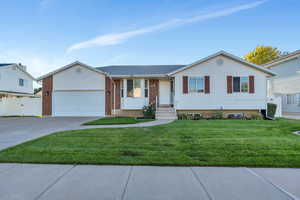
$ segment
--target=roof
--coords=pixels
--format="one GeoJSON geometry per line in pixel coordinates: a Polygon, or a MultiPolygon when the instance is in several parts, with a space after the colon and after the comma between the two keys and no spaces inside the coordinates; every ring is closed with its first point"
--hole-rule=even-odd
{"type": "Polygon", "coordinates": [[[194,66],[195,65],[202,63],[215,57],[222,55],[230,58],[234,60],[249,66],[255,69],[270,75],[273,76],[274,76],[277,74],[266,68],[249,62],[241,58],[229,53],[225,51],[220,51],[216,53],[199,60],[191,64],[174,71],[168,74],[169,75],[173,75],[177,73],[187,69],[194,66]]]}
{"type": "Polygon", "coordinates": [[[237,61],[255,69],[275,77],[276,73],[264,67],[248,62],[245,60],[224,51],[219,51],[219,52],[199,60],[198,61],[188,65],[117,65],[98,67],[94,68],[78,61],[72,63],[68,65],[62,67],[58,69],[40,77],[37,80],[39,81],[47,77],[65,70],[74,66],[75,65],[80,65],[85,67],[93,71],[107,75],[113,77],[127,77],[131,76],[140,77],[164,77],[172,75],[189,68],[197,64],[199,64],[215,57],[221,55],[225,56],[237,61]]]}
{"type": "Polygon", "coordinates": [[[0,63],[0,67],[13,66],[15,66],[21,71],[31,78],[32,80],[36,80],[34,77],[25,70],[24,69],[23,67],[22,69],[22,65],[14,63],[0,63]]]}
{"type": "Polygon", "coordinates": [[[300,50],[297,50],[284,56],[282,56],[276,59],[265,64],[263,65],[266,67],[272,67],[272,66],[280,64],[280,63],[288,61],[293,59],[296,58],[300,57],[300,50]]]}
{"type": "Polygon", "coordinates": [[[115,66],[111,66],[97,67],[96,69],[103,71],[107,73],[112,76],[153,76],[151,75],[158,76],[165,76],[170,73],[183,67],[187,65],[113,65],[115,66]]]}
{"type": "Polygon", "coordinates": [[[14,65],[16,63],[0,63],[0,67],[6,67],[4,66],[14,65]]]}
{"type": "Polygon", "coordinates": [[[41,81],[43,79],[47,77],[55,74],[70,68],[76,65],[79,65],[84,67],[92,71],[94,71],[99,73],[106,74],[105,72],[97,69],[85,64],[78,61],[76,61],[72,63],[64,66],[58,69],[53,71],[38,78],[37,77],[37,81],[41,81]]]}
{"type": "Polygon", "coordinates": [[[31,97],[36,96],[32,93],[23,93],[19,92],[7,91],[0,90],[0,94],[5,94],[17,96],[29,96],[31,97]]]}

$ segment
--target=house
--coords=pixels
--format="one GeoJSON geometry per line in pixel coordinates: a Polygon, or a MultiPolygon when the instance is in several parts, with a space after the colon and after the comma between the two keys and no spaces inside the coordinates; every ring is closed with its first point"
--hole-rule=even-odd
{"type": "Polygon", "coordinates": [[[28,115],[34,114],[36,110],[39,110],[37,102],[42,100],[37,100],[33,98],[34,96],[33,82],[35,81],[35,78],[30,75],[27,71],[25,66],[21,64],[9,63],[2,63],[0,66],[0,116],[7,115],[25,115],[30,114],[28,115]]]}
{"type": "Polygon", "coordinates": [[[266,67],[271,70],[277,74],[277,76],[270,78],[269,83],[268,92],[268,96],[273,97],[280,97],[282,102],[282,112],[287,113],[300,113],[300,50],[294,52],[287,55],[283,56],[264,65],[266,67]]]}
{"type": "Polygon", "coordinates": [[[15,96],[20,97],[29,96],[33,96],[33,81],[36,79],[30,75],[26,70],[26,66],[20,64],[8,63],[6,64],[0,64],[0,95],[3,96],[11,96],[9,97],[15,96]]]}
{"type": "Polygon", "coordinates": [[[131,65],[99,67],[95,68],[79,62],[75,62],[42,76],[37,80],[42,81],[43,89],[43,114],[55,116],[83,116],[130,115],[137,116],[141,115],[143,106],[152,104],[156,105],[160,114],[159,118],[172,118],[176,117],[176,113],[189,112],[200,112],[204,114],[219,111],[226,113],[258,113],[262,110],[266,110],[267,94],[267,78],[276,75],[264,67],[252,64],[240,58],[226,52],[221,51],[188,65],[131,65]]]}

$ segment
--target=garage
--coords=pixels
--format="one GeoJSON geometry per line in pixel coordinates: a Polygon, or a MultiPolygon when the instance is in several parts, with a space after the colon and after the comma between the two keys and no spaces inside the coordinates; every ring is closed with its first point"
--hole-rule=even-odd
{"type": "Polygon", "coordinates": [[[104,116],[105,114],[105,95],[104,91],[98,90],[100,91],[54,91],[53,94],[52,101],[53,99],[52,110],[53,116],[104,116]]]}

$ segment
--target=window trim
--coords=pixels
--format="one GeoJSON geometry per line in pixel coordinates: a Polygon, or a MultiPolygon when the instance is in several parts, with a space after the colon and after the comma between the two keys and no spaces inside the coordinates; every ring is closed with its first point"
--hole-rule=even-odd
{"type": "Polygon", "coordinates": [[[19,78],[19,82],[18,83],[20,84],[17,84],[21,87],[24,87],[25,85],[25,80],[23,78],[19,78]],[[21,85],[21,83],[22,83],[22,84],[21,85]]]}
{"type": "Polygon", "coordinates": [[[298,104],[297,101],[297,94],[287,94],[286,97],[286,104],[289,105],[297,105],[298,104]]]}
{"type": "Polygon", "coordinates": [[[142,85],[142,80],[144,79],[126,79],[126,98],[143,98],[142,89],[143,88],[142,85]],[[139,96],[134,96],[134,91],[135,87],[133,86],[135,86],[134,82],[136,81],[140,81],[140,83],[141,95],[139,96]],[[130,80],[134,81],[132,82],[133,96],[128,96],[128,81],[130,81],[130,80]]]}
{"type": "Polygon", "coordinates": [[[123,98],[124,98],[124,81],[122,81],[124,80],[120,81],[120,97],[123,98]]]}
{"type": "Polygon", "coordinates": [[[144,98],[149,98],[149,80],[148,79],[144,79],[144,98]]]}
{"type": "Polygon", "coordinates": [[[203,76],[188,76],[188,93],[205,93],[205,77],[203,76]],[[196,91],[191,91],[190,88],[191,85],[190,82],[192,78],[196,78],[200,78],[202,81],[203,88],[201,90],[203,91],[199,91],[197,87],[198,86],[198,82],[197,79],[196,80],[196,86],[195,84],[196,88],[196,91]]]}
{"type": "Polygon", "coordinates": [[[232,76],[232,93],[249,93],[250,91],[250,83],[249,76],[232,76]],[[242,78],[247,78],[247,91],[242,91],[242,78]],[[235,91],[234,88],[234,78],[239,78],[239,91],[235,91]]]}

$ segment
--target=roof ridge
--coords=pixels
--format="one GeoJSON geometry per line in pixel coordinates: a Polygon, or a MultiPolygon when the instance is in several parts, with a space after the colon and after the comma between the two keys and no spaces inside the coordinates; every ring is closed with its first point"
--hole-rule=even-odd
{"type": "Polygon", "coordinates": [[[284,59],[294,56],[298,54],[300,54],[300,49],[295,51],[294,51],[285,55],[279,57],[271,61],[264,64],[262,65],[264,66],[271,65],[269,64],[275,63],[284,59]]]}
{"type": "Polygon", "coordinates": [[[154,64],[153,65],[151,64],[146,65],[148,64],[137,65],[133,65],[127,64],[125,65],[112,65],[100,66],[103,67],[119,67],[124,66],[128,67],[135,66],[184,66],[188,64],[161,64],[163,65],[156,64],[158,65],[154,64]]]}

